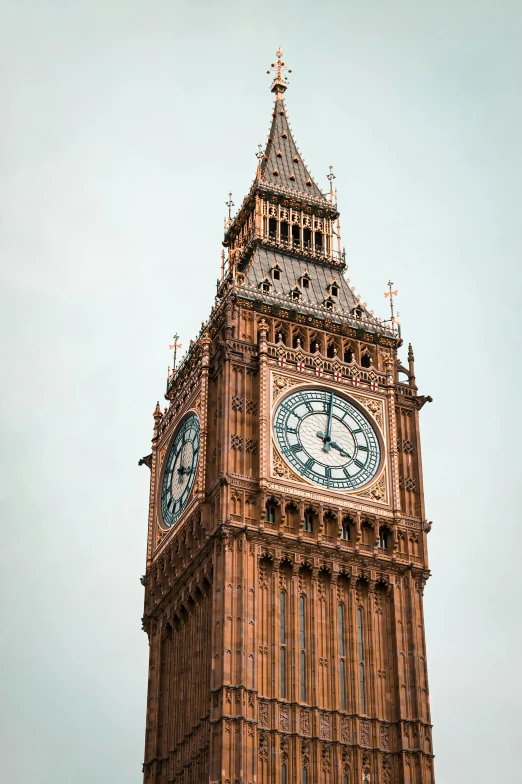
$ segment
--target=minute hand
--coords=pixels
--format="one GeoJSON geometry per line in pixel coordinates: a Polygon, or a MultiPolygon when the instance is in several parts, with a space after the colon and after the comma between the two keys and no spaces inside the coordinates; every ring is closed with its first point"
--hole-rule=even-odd
{"type": "Polygon", "coordinates": [[[331,428],[332,424],[333,402],[333,393],[330,393],[330,397],[328,414],[327,427],[325,435],[319,432],[316,434],[323,439],[323,451],[327,452],[330,451],[331,441],[331,428]]]}

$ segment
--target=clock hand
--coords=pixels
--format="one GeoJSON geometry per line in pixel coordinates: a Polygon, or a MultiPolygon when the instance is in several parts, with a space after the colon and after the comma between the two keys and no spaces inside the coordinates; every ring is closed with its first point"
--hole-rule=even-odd
{"type": "Polygon", "coordinates": [[[345,456],[349,458],[352,456],[344,450],[335,442],[334,441],[330,441],[330,446],[338,450],[342,456],[345,456]]]}
{"type": "Polygon", "coordinates": [[[183,475],[186,474],[190,474],[192,469],[188,467],[186,468],[182,466],[177,469],[178,475],[178,483],[181,483],[183,480],[183,475]]]}
{"type": "Polygon", "coordinates": [[[331,441],[331,428],[332,424],[333,402],[333,393],[330,393],[330,398],[327,423],[327,428],[326,433],[324,433],[317,431],[316,435],[323,440],[324,444],[323,447],[323,451],[327,452],[330,451],[331,441]]]}

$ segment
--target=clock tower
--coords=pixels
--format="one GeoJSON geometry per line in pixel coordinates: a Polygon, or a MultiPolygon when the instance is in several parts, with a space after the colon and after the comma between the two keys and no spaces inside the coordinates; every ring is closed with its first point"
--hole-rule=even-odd
{"type": "Polygon", "coordinates": [[[255,178],[236,215],[227,221],[221,275],[210,315],[182,362],[168,374],[165,412],[155,407],[152,454],[142,460],[151,470],[144,622],[150,645],[144,772],[145,784],[433,784],[434,776],[423,613],[423,589],[429,575],[426,542],[430,527],[425,518],[419,434],[419,411],[429,398],[418,394],[410,345],[407,368],[396,357],[402,341],[396,321],[377,319],[348,285],[335,192],[324,195],[312,177],[293,138],[284,99],[287,83],[280,49],[274,67],[272,123],[266,147],[260,151],[255,178]]]}

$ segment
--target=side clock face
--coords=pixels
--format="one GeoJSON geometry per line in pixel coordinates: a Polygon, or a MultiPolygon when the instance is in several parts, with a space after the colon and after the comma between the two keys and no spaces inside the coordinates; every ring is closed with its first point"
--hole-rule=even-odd
{"type": "Polygon", "coordinates": [[[359,409],[338,394],[322,389],[295,391],[284,399],[277,408],[274,417],[274,434],[277,445],[284,458],[298,474],[322,487],[346,491],[358,489],[372,480],[377,474],[381,460],[381,450],[379,440],[371,423],[359,409]]]}
{"type": "Polygon", "coordinates": [[[167,527],[173,526],[178,519],[189,497],[194,481],[198,462],[200,442],[200,424],[197,415],[190,415],[181,425],[176,433],[168,455],[163,479],[161,495],[161,505],[163,521],[167,527]]]}

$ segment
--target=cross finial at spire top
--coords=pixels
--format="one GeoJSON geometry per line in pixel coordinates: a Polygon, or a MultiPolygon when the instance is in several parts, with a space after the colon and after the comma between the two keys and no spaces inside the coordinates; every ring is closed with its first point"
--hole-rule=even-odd
{"type": "Polygon", "coordinates": [[[286,73],[291,73],[291,69],[287,67],[282,59],[283,53],[281,47],[278,47],[276,54],[277,60],[271,64],[270,70],[266,70],[268,75],[272,70],[276,73],[270,89],[278,97],[284,93],[288,86],[288,81],[284,74],[286,73]]]}

